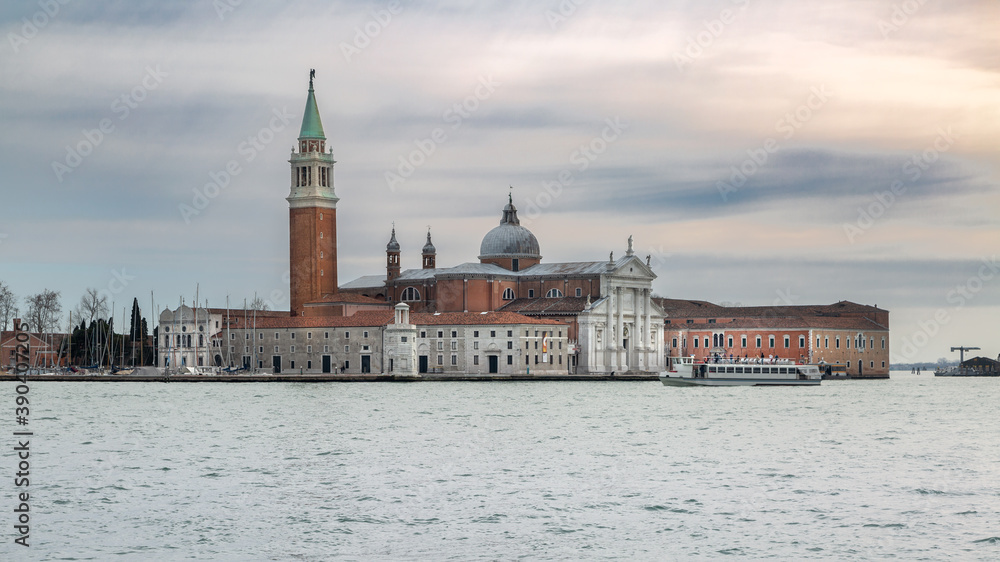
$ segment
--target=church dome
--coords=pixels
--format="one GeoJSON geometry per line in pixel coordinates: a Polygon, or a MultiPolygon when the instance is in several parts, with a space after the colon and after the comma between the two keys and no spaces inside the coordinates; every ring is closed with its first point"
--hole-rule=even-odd
{"type": "Polygon", "coordinates": [[[428,230],[427,236],[427,240],[425,244],[422,249],[422,254],[436,254],[436,247],[432,244],[430,231],[428,230]]]}
{"type": "Polygon", "coordinates": [[[386,248],[387,252],[400,252],[400,246],[396,238],[394,226],[393,226],[390,240],[388,243],[386,248]]]}
{"type": "Polygon", "coordinates": [[[541,259],[540,251],[537,239],[527,228],[520,226],[516,208],[512,202],[512,197],[504,209],[500,225],[488,232],[482,240],[479,259],[502,258],[528,258],[541,259]]]}

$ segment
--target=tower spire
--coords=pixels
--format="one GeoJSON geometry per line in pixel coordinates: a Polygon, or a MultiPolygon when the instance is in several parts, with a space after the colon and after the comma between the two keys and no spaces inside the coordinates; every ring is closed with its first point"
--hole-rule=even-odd
{"type": "Polygon", "coordinates": [[[326,139],[323,127],[314,93],[313,82],[315,75],[315,70],[311,69],[310,74],[308,94],[302,124],[300,131],[299,139],[309,138],[310,139],[326,139]]]}

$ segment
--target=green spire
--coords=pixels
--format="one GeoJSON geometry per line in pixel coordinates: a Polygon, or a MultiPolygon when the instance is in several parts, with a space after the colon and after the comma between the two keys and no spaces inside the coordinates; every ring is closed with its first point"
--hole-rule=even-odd
{"type": "Polygon", "coordinates": [[[309,138],[326,139],[317,105],[315,98],[313,86],[313,79],[315,74],[315,70],[310,70],[310,78],[308,95],[301,127],[299,138],[309,138]]]}

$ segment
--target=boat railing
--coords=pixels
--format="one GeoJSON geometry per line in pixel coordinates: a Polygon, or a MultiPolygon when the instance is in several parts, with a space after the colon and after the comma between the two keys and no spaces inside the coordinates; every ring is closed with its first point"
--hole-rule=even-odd
{"type": "Polygon", "coordinates": [[[751,357],[739,358],[735,357],[731,358],[717,358],[707,357],[702,361],[696,363],[701,364],[715,364],[742,365],[746,364],[751,365],[797,365],[797,361],[790,359],[768,358],[751,357]]]}

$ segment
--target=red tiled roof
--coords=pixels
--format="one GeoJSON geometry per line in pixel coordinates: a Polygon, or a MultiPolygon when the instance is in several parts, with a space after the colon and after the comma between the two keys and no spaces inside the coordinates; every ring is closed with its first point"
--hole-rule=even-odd
{"type": "MultiPolygon", "coordinates": [[[[252,317],[245,320],[242,316],[232,319],[231,328],[236,329],[256,327],[258,329],[347,327],[374,327],[387,325],[393,321],[395,313],[391,310],[361,311],[353,315],[344,317],[340,316],[257,317],[255,324],[252,317]]],[[[436,314],[424,313],[410,313],[410,322],[417,325],[491,325],[514,324],[549,325],[564,325],[558,321],[533,318],[510,312],[465,313],[457,312],[436,314]]]]}
{"type": "Polygon", "coordinates": [[[702,322],[694,323],[672,323],[667,325],[667,330],[711,330],[728,331],[746,329],[800,330],[817,329],[868,330],[884,330],[888,329],[865,317],[832,317],[812,316],[800,317],[790,316],[783,317],[737,318],[733,321],[713,323],[702,322]]]}
{"type": "Polygon", "coordinates": [[[551,298],[540,297],[542,298],[522,298],[513,300],[499,309],[501,311],[508,311],[528,315],[554,315],[577,314],[583,311],[586,307],[587,297],[573,297],[551,298]]]}
{"type": "Polygon", "coordinates": [[[320,304],[324,305],[331,304],[371,304],[391,307],[393,304],[384,300],[370,297],[355,293],[336,293],[325,295],[318,301],[305,302],[305,306],[315,305],[320,304]]]}

